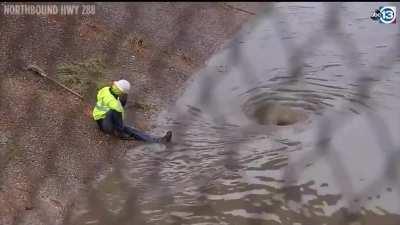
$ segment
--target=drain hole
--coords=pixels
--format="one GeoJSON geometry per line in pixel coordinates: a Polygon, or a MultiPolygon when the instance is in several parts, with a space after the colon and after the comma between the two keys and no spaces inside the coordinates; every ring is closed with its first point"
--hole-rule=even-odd
{"type": "Polygon", "coordinates": [[[263,103],[265,104],[254,105],[252,112],[254,113],[247,114],[250,118],[252,120],[258,123],[258,124],[269,125],[286,126],[294,124],[300,121],[304,121],[307,117],[306,113],[302,110],[279,104],[269,103],[263,103]]]}
{"type": "Polygon", "coordinates": [[[278,121],[277,121],[276,125],[281,126],[285,126],[293,124],[294,123],[292,123],[289,121],[280,120],[278,121]]]}

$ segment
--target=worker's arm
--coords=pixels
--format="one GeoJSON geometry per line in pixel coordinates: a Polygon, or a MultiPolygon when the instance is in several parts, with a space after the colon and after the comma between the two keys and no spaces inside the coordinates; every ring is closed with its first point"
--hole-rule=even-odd
{"type": "Polygon", "coordinates": [[[122,106],[125,107],[126,103],[127,103],[127,99],[128,95],[127,94],[123,94],[119,97],[119,101],[120,101],[122,106]]]}
{"type": "Polygon", "coordinates": [[[115,129],[121,134],[124,132],[124,128],[122,116],[122,113],[115,110],[111,109],[113,114],[113,120],[115,121],[113,121],[115,129]]]}
{"type": "Polygon", "coordinates": [[[113,101],[109,102],[109,106],[111,109],[113,116],[113,123],[116,131],[118,132],[121,137],[124,136],[124,132],[123,115],[123,111],[122,101],[126,103],[126,98],[123,98],[123,99],[121,102],[121,99],[118,100],[120,101],[113,101]]]}

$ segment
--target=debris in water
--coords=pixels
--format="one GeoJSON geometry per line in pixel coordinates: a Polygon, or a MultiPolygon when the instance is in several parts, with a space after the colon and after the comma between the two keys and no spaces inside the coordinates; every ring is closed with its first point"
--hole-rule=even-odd
{"type": "Polygon", "coordinates": [[[321,187],[328,187],[328,183],[324,183],[319,186],[321,187]]]}

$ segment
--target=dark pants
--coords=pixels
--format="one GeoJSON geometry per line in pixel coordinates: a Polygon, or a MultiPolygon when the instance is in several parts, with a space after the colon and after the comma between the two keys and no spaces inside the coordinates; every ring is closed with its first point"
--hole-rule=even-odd
{"type": "Polygon", "coordinates": [[[158,142],[159,139],[151,136],[133,128],[132,127],[124,126],[122,122],[121,114],[113,110],[111,110],[105,115],[107,116],[103,119],[97,120],[100,129],[104,132],[110,134],[114,135],[116,131],[120,137],[132,137],[136,139],[136,140],[148,142],[158,142]]]}

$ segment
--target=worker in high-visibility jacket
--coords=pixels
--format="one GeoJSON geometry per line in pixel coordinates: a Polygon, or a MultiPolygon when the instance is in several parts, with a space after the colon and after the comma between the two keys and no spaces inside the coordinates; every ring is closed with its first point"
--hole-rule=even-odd
{"type": "Polygon", "coordinates": [[[130,83],[125,80],[120,80],[118,81],[114,81],[111,86],[104,87],[100,89],[97,95],[97,101],[96,105],[93,110],[93,118],[97,123],[100,129],[104,132],[109,134],[113,134],[123,139],[134,139],[147,142],[170,142],[172,134],[169,130],[164,137],[160,138],[153,137],[149,135],[135,129],[133,127],[125,126],[123,122],[124,116],[124,107],[127,100],[128,92],[130,89],[130,83]]]}

